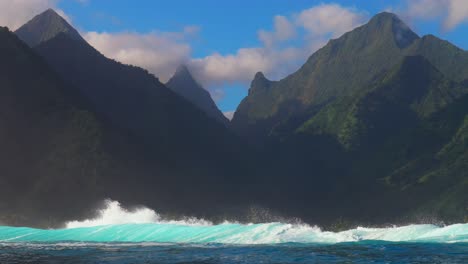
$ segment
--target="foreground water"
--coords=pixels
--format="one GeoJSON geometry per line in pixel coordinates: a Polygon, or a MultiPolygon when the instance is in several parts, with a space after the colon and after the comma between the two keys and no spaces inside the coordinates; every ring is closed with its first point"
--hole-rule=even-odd
{"type": "Polygon", "coordinates": [[[151,209],[143,208],[130,212],[124,209],[116,202],[109,202],[107,208],[103,209],[97,218],[80,222],[76,221],[67,223],[67,228],[46,230],[23,227],[0,227],[0,263],[237,263],[468,263],[468,224],[456,224],[442,227],[433,225],[411,225],[398,227],[376,228],[366,228],[362,227],[340,232],[326,232],[317,227],[302,224],[280,223],[247,224],[231,223],[214,224],[206,221],[192,218],[178,221],[165,221],[151,209]]]}
{"type": "Polygon", "coordinates": [[[130,224],[72,228],[56,230],[45,230],[26,228],[0,227],[0,263],[468,263],[468,224],[459,224],[442,227],[430,225],[415,225],[386,228],[359,228],[341,232],[325,232],[316,227],[281,223],[251,224],[247,225],[228,223],[219,225],[178,223],[149,223],[147,224],[130,224]]]}
{"type": "Polygon", "coordinates": [[[49,263],[100,263],[104,264],[157,263],[222,263],[226,264],[239,263],[461,263],[468,263],[468,243],[443,244],[439,243],[408,243],[356,242],[329,245],[313,244],[246,245],[201,244],[178,244],[132,243],[128,244],[114,243],[20,243],[0,243],[0,263],[32,263],[36,264],[49,263]]]}

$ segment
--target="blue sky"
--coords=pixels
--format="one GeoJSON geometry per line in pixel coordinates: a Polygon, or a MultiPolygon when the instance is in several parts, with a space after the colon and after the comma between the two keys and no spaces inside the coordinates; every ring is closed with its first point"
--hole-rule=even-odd
{"type": "Polygon", "coordinates": [[[249,83],[256,71],[264,71],[269,79],[280,79],[297,69],[311,54],[331,37],[335,38],[347,31],[365,22],[373,15],[385,10],[389,10],[398,14],[418,35],[433,34],[447,40],[464,49],[468,49],[468,0],[378,0],[362,1],[340,0],[332,1],[296,0],[292,1],[280,0],[247,0],[230,1],[208,0],[137,0],[32,0],[27,3],[37,2],[35,7],[25,6],[26,10],[38,10],[46,6],[52,7],[64,14],[92,45],[109,57],[146,68],[164,81],[171,75],[177,65],[183,63],[187,64],[197,79],[208,89],[223,112],[234,111],[241,99],[247,94],[249,83]]]}

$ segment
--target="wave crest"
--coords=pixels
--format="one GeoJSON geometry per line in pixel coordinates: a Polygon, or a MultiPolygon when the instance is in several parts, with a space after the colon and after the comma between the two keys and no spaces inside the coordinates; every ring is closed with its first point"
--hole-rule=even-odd
{"type": "Polygon", "coordinates": [[[319,227],[302,224],[294,224],[277,222],[258,224],[243,224],[226,222],[218,225],[202,219],[192,218],[176,221],[165,220],[153,210],[143,207],[130,211],[122,208],[119,202],[108,200],[105,208],[100,211],[98,218],[81,221],[68,222],[65,229],[47,230],[11,227],[0,227],[0,242],[61,242],[65,241],[102,243],[113,242],[125,243],[130,242],[179,243],[212,243],[235,244],[265,244],[288,243],[307,243],[332,244],[346,242],[380,241],[397,242],[426,242],[443,243],[468,242],[468,224],[458,224],[442,227],[431,225],[411,225],[398,227],[380,228],[369,228],[361,227],[341,232],[334,232],[322,231],[319,227]]]}
{"type": "Polygon", "coordinates": [[[91,227],[109,225],[134,224],[146,224],[150,223],[157,224],[155,223],[166,224],[176,224],[193,226],[194,225],[213,225],[210,221],[193,217],[188,217],[181,220],[165,220],[157,213],[153,210],[145,207],[140,207],[130,211],[122,207],[118,201],[107,199],[105,202],[105,208],[98,211],[98,216],[95,218],[82,221],[70,221],[65,224],[66,228],[71,229],[69,228],[91,227]]]}

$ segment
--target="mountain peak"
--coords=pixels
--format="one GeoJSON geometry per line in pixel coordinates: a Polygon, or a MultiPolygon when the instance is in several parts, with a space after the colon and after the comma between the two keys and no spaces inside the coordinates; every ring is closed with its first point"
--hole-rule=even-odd
{"type": "Polygon", "coordinates": [[[264,74],[262,74],[264,73],[260,71],[256,73],[254,77],[254,80],[263,80],[265,79],[266,81],[266,78],[264,74]]]}
{"type": "Polygon", "coordinates": [[[50,8],[49,8],[46,10],[41,14],[39,15],[48,15],[57,17],[61,17],[54,9],[50,8]]]}
{"type": "Polygon", "coordinates": [[[30,46],[32,47],[36,46],[53,38],[61,33],[65,33],[69,37],[76,40],[85,41],[76,30],[62,17],[54,10],[50,8],[36,16],[21,27],[15,32],[18,36],[30,46]]]}
{"type": "Polygon", "coordinates": [[[371,25],[376,25],[381,28],[385,27],[385,25],[393,25],[402,26],[405,28],[409,29],[409,28],[396,14],[388,12],[382,12],[373,16],[370,20],[368,24],[371,25]]]}
{"type": "Polygon", "coordinates": [[[186,65],[183,64],[177,67],[175,74],[171,78],[166,84],[167,87],[173,91],[186,99],[202,110],[211,117],[226,125],[229,123],[228,120],[217,107],[211,96],[208,91],[203,88],[193,77],[186,65]]]}
{"type": "Polygon", "coordinates": [[[202,89],[203,89],[196,81],[193,77],[189,70],[187,66],[183,64],[182,64],[178,66],[174,74],[168,82],[169,83],[179,82],[186,83],[190,83],[190,86],[193,87],[199,87],[202,89]]]}
{"type": "Polygon", "coordinates": [[[271,82],[271,81],[268,80],[262,72],[257,72],[254,77],[253,82],[252,80],[250,91],[249,89],[249,94],[266,89],[270,86],[271,82]]]}
{"type": "Polygon", "coordinates": [[[185,64],[182,64],[178,66],[174,75],[191,75],[191,74],[188,68],[185,64]]]}
{"type": "Polygon", "coordinates": [[[386,11],[379,13],[375,15],[371,18],[371,21],[385,21],[400,20],[398,16],[396,14],[389,12],[386,11]]]}
{"type": "Polygon", "coordinates": [[[410,45],[415,40],[420,37],[415,33],[395,14],[388,12],[383,12],[373,16],[367,25],[372,31],[376,31],[385,34],[389,34],[393,35],[395,42],[399,48],[404,48],[410,45]]]}

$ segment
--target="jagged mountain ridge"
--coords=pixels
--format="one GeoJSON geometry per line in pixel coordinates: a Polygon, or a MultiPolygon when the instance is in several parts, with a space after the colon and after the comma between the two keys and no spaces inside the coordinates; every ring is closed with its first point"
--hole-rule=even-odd
{"type": "MultiPolygon", "coordinates": [[[[339,97],[348,95],[367,86],[374,81],[378,79],[407,55],[423,55],[437,68],[444,74],[457,81],[468,78],[468,73],[465,66],[468,61],[468,53],[448,43],[431,36],[420,38],[394,14],[384,12],[373,17],[368,23],[349,32],[337,39],[332,40],[322,48],[313,54],[299,70],[280,81],[268,82],[268,90],[264,87],[252,86],[248,96],[242,101],[237,110],[232,121],[232,127],[240,134],[262,141],[285,124],[291,116],[306,115],[303,121],[307,120],[312,109],[324,106],[339,97]],[[439,54],[449,54],[450,56],[437,55],[439,54]]],[[[302,124],[296,122],[297,128],[302,124]]]]}

